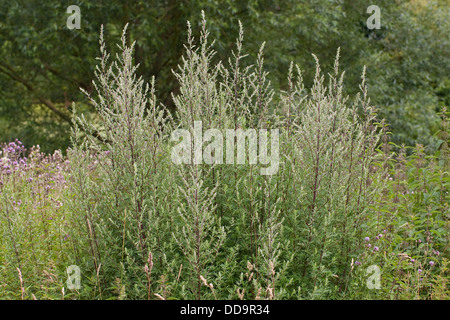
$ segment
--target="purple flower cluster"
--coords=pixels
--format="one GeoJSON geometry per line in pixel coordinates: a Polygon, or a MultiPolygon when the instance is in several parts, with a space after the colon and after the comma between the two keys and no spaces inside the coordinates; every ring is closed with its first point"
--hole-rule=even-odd
{"type": "MultiPolygon", "coordinates": [[[[66,177],[69,171],[69,163],[64,158],[60,151],[56,151],[51,155],[47,155],[41,152],[39,146],[33,147],[28,151],[18,139],[14,142],[0,144],[0,192],[10,192],[14,189],[14,194],[8,194],[8,198],[10,198],[12,207],[17,210],[21,208],[22,204],[43,196],[54,203],[57,210],[63,205],[58,201],[54,201],[49,196],[53,190],[62,190],[66,188],[66,177]],[[3,188],[9,184],[10,188],[3,188]],[[31,195],[31,198],[26,195],[31,195]],[[39,194],[39,197],[34,196],[39,194]]],[[[40,201],[34,201],[30,204],[34,209],[44,204],[37,203],[40,201]]]]}
{"type": "Polygon", "coordinates": [[[8,176],[12,174],[28,167],[27,158],[23,156],[26,150],[22,143],[18,140],[14,141],[16,142],[11,142],[7,144],[0,145],[0,175],[8,176]]]}
{"type": "MultiPolygon", "coordinates": [[[[382,235],[387,233],[387,230],[383,230],[383,233],[380,233],[374,237],[374,241],[380,240],[385,235],[382,235]]],[[[378,246],[374,246],[373,248],[373,252],[378,252],[380,250],[378,246]]],[[[370,237],[366,236],[364,239],[365,242],[370,242],[370,237]]],[[[365,245],[368,248],[372,248],[372,244],[370,243],[369,243],[365,245]]]]}

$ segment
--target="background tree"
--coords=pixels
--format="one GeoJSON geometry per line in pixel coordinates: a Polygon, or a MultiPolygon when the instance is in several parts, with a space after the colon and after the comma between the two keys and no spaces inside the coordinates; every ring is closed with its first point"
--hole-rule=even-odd
{"type": "MultiPolygon", "coordinates": [[[[362,66],[367,64],[367,82],[372,94],[372,102],[391,126],[394,142],[412,145],[419,142],[430,147],[426,151],[433,151],[435,138],[430,133],[436,131],[438,122],[435,113],[442,105],[448,105],[450,92],[449,69],[449,1],[413,0],[381,0],[376,3],[381,9],[381,30],[369,30],[366,26],[368,1],[343,0],[265,0],[185,1],[165,0],[143,1],[99,1],[79,0],[70,2],[81,9],[81,29],[69,30],[66,26],[68,4],[57,1],[15,0],[3,0],[0,6],[0,142],[20,138],[28,146],[39,143],[45,152],[60,148],[65,149],[68,144],[71,102],[76,101],[87,117],[95,118],[94,110],[80,92],[79,87],[91,93],[94,63],[93,57],[98,56],[98,35],[101,23],[105,25],[105,38],[107,43],[116,43],[125,24],[129,22],[129,41],[137,40],[134,60],[142,66],[137,71],[147,81],[156,76],[158,100],[171,109],[174,105],[170,93],[178,91],[178,84],[172,72],[180,62],[186,37],[186,20],[192,21],[194,31],[200,28],[200,11],[204,10],[210,26],[211,38],[215,39],[216,59],[226,60],[239,31],[238,20],[243,22],[245,29],[244,51],[255,57],[262,42],[267,40],[265,64],[274,88],[288,88],[285,75],[292,60],[305,70],[314,70],[311,53],[317,54],[325,71],[332,66],[337,48],[341,48],[341,67],[347,71],[348,88],[358,88],[362,66]]],[[[314,74],[305,73],[305,85],[311,85],[314,74]]],[[[255,59],[243,59],[244,64],[255,59]]]]}

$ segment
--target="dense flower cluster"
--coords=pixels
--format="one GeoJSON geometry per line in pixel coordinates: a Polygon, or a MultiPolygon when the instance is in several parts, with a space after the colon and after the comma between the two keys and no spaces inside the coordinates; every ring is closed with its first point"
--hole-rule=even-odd
{"type": "Polygon", "coordinates": [[[54,198],[61,196],[61,191],[67,188],[66,177],[69,175],[68,170],[69,161],[65,160],[60,150],[56,151],[51,155],[47,155],[41,152],[39,146],[33,147],[28,152],[22,142],[16,139],[16,141],[0,145],[0,193],[5,192],[8,196],[12,208],[16,211],[22,208],[32,208],[35,210],[51,203],[53,207],[58,209],[62,206],[63,202],[54,198]]]}
{"type": "Polygon", "coordinates": [[[5,181],[12,178],[17,179],[24,178],[26,182],[31,183],[34,181],[45,184],[44,188],[50,189],[55,187],[55,185],[66,185],[65,179],[69,161],[65,160],[60,150],[55,151],[52,156],[40,152],[40,146],[31,147],[27,157],[26,153],[27,150],[19,140],[14,141],[6,144],[0,145],[0,182],[5,185],[5,181]]]}

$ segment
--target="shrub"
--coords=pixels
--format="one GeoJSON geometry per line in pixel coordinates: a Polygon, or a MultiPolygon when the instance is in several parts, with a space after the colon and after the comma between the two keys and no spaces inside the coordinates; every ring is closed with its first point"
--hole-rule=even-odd
{"type": "Polygon", "coordinates": [[[101,31],[99,64],[96,69],[95,93],[87,94],[98,115],[95,121],[88,121],[74,109],[72,143],[65,160],[59,152],[46,157],[36,147],[26,156],[24,147],[18,142],[3,146],[0,156],[0,235],[4,240],[0,249],[0,297],[16,299],[57,299],[61,298],[106,299],[407,299],[442,299],[447,297],[448,261],[446,254],[448,243],[448,112],[444,109],[439,153],[433,156],[424,155],[423,146],[416,146],[408,157],[404,146],[399,154],[391,153],[387,126],[370,103],[364,69],[359,94],[352,99],[343,96],[344,73],[339,71],[339,50],[332,70],[326,81],[317,59],[314,84],[310,90],[304,89],[301,68],[292,64],[288,72],[288,87],[276,100],[264,67],[264,43],[251,65],[243,49],[244,32],[242,26],[232,56],[227,63],[217,61],[203,14],[199,40],[195,39],[190,24],[183,62],[174,73],[180,84],[180,91],[172,95],[177,109],[173,115],[156,102],[154,78],[148,83],[136,76],[137,67],[132,62],[134,43],[128,45],[125,26],[119,46],[120,52],[111,62],[101,31]],[[64,289],[69,265],[78,265],[82,272],[81,290],[64,289]],[[368,270],[372,265],[381,269],[381,286],[378,290],[367,288],[368,270]],[[232,148],[221,146],[229,130],[247,132],[247,136],[232,135],[232,148]],[[276,171],[268,172],[266,159],[270,152],[276,171]],[[236,152],[236,145],[243,142],[248,152],[236,152]],[[186,151],[180,162],[173,150],[186,151]],[[198,153],[211,156],[199,164],[198,153]],[[173,145],[181,139],[183,148],[173,145]],[[261,143],[256,149],[251,144],[256,141],[261,143]],[[221,157],[228,162],[212,161],[221,157]]]}

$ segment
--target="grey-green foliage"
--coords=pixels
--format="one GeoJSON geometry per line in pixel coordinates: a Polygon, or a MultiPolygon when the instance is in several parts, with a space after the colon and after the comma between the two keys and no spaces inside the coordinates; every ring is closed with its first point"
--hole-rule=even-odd
{"type": "MultiPolygon", "coordinates": [[[[270,190],[276,188],[276,179],[268,179],[261,177],[258,170],[249,165],[249,155],[246,154],[246,164],[238,165],[214,165],[199,168],[192,164],[179,170],[184,182],[182,189],[183,201],[188,204],[180,208],[180,215],[184,224],[177,236],[184,234],[179,241],[184,253],[188,258],[197,280],[196,297],[200,297],[200,274],[206,272],[204,264],[217,254],[218,247],[212,247],[207,241],[215,240],[217,245],[221,245],[224,241],[230,246],[236,240],[242,242],[238,247],[240,268],[244,269],[249,259],[262,275],[255,287],[272,290],[275,283],[275,271],[278,267],[280,253],[281,223],[279,219],[276,194],[271,194],[270,190]],[[220,231],[223,226],[227,226],[228,236],[226,240],[224,231],[220,231]],[[193,247],[200,247],[206,252],[196,253],[193,247]],[[204,205],[198,210],[199,202],[204,205]],[[203,222],[198,226],[198,219],[203,222]],[[188,239],[196,234],[199,236],[188,239]],[[209,229],[210,235],[206,237],[209,229]]],[[[263,68],[263,44],[261,48],[255,65],[242,67],[242,60],[248,56],[243,53],[242,46],[244,35],[242,26],[231,58],[226,65],[219,61],[215,65],[213,59],[215,52],[208,40],[209,33],[203,15],[202,28],[198,48],[188,24],[188,41],[183,63],[175,74],[180,84],[180,93],[174,96],[179,127],[187,129],[193,135],[195,121],[203,121],[203,131],[210,127],[218,130],[225,136],[226,129],[267,128],[270,124],[269,105],[272,99],[273,93],[263,68]]],[[[236,154],[228,155],[228,150],[222,154],[224,159],[232,157],[235,161],[236,154]]],[[[221,251],[227,252],[228,248],[221,251]]]]}
{"type": "Polygon", "coordinates": [[[293,214],[297,210],[292,228],[292,236],[298,238],[293,248],[299,262],[297,269],[303,280],[311,290],[312,298],[318,292],[326,295],[335,286],[343,291],[349,278],[351,260],[358,248],[364,231],[364,222],[367,217],[369,203],[377,191],[376,176],[374,165],[377,158],[376,149],[379,139],[380,133],[375,123],[376,115],[368,97],[364,71],[360,88],[362,96],[358,95],[353,103],[349,103],[348,97],[343,97],[343,73],[339,74],[338,64],[340,55],[338,51],[333,74],[329,74],[329,82],[327,86],[316,56],[316,75],[309,95],[305,94],[300,73],[295,85],[290,71],[290,88],[282,100],[288,116],[284,121],[286,145],[284,149],[287,167],[292,174],[295,187],[285,186],[295,191],[294,198],[287,202],[296,205],[291,208],[293,214]]]}
{"type": "MultiPolygon", "coordinates": [[[[145,282],[142,270],[150,252],[154,252],[155,260],[159,260],[161,255],[162,236],[164,221],[159,213],[164,205],[163,200],[170,192],[161,182],[166,172],[162,155],[165,120],[162,109],[156,107],[153,82],[145,85],[143,79],[136,76],[137,67],[133,63],[133,53],[134,43],[128,46],[126,40],[126,26],[119,47],[122,53],[110,64],[103,37],[103,29],[100,35],[100,65],[96,69],[97,81],[93,82],[96,92],[96,96],[87,95],[99,114],[100,124],[95,130],[82,116],[75,118],[75,123],[83,128],[87,133],[84,138],[80,136],[80,132],[75,132],[75,143],[69,154],[73,167],[73,174],[75,190],[77,196],[73,204],[81,219],[86,220],[86,232],[93,256],[98,279],[103,273],[103,285],[110,287],[113,279],[127,277],[132,283],[139,279],[139,287],[145,282]],[[83,162],[86,157],[89,162],[83,162]]],[[[98,281],[101,288],[102,282],[98,281]]]]}
{"type": "MultiPolygon", "coordinates": [[[[175,230],[174,236],[188,262],[188,266],[192,275],[192,289],[197,299],[202,297],[202,277],[210,280],[208,268],[214,261],[226,237],[225,229],[221,224],[220,219],[215,215],[216,207],[216,197],[219,181],[208,182],[215,166],[206,170],[194,163],[194,138],[189,142],[192,152],[189,156],[190,164],[178,168],[178,176],[183,180],[178,189],[179,204],[178,211],[181,226],[175,230]]],[[[202,31],[200,48],[195,48],[194,41],[191,30],[188,23],[188,42],[186,46],[186,55],[183,59],[183,65],[179,66],[179,73],[175,73],[180,85],[180,94],[174,97],[180,127],[188,130],[191,136],[194,136],[194,122],[200,120],[214,128],[216,123],[214,118],[220,107],[221,96],[216,87],[219,64],[211,72],[210,65],[214,52],[208,43],[208,32],[205,25],[202,31]]]]}
{"type": "MultiPolygon", "coordinates": [[[[275,100],[264,66],[263,43],[254,65],[244,64],[242,25],[231,59],[225,64],[214,59],[215,54],[203,14],[201,35],[196,42],[188,24],[188,37],[182,64],[174,73],[181,89],[173,98],[177,111],[175,119],[165,117],[164,108],[156,104],[153,81],[149,86],[136,76],[132,58],[134,43],[128,47],[124,31],[120,48],[123,52],[111,63],[101,34],[101,61],[96,73],[96,97],[89,96],[99,115],[101,125],[94,127],[81,116],[75,119],[74,145],[69,154],[71,160],[74,197],[71,202],[73,217],[79,223],[78,256],[89,270],[96,295],[115,295],[121,298],[155,298],[155,293],[164,298],[266,298],[271,299],[317,297],[332,297],[345,288],[350,278],[350,263],[360,246],[367,216],[367,205],[376,191],[377,171],[374,167],[379,131],[375,121],[376,114],[368,99],[364,73],[360,94],[352,104],[343,95],[343,74],[339,73],[337,56],[334,71],[326,85],[317,60],[314,84],[309,93],[305,91],[299,66],[295,78],[292,64],[288,74],[289,89],[275,100]],[[202,133],[211,127],[225,134],[225,129],[280,129],[280,171],[272,176],[260,175],[260,165],[251,165],[248,152],[245,164],[193,164],[194,139],[189,140],[191,164],[175,164],[171,159],[171,131],[182,128],[193,137],[196,121],[203,121],[202,133]],[[84,126],[85,137],[81,135],[78,126],[84,126]],[[301,293],[310,290],[310,296],[301,293]]],[[[224,149],[223,159],[228,158],[224,149]]]]}

